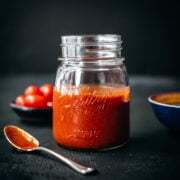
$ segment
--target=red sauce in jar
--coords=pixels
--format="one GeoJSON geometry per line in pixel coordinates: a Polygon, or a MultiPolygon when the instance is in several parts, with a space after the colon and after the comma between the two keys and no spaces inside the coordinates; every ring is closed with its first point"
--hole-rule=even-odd
{"type": "Polygon", "coordinates": [[[127,141],[129,134],[129,108],[130,88],[125,86],[116,87],[98,86],[92,86],[82,85],[77,88],[66,88],[65,93],[61,92],[54,88],[53,107],[53,135],[56,141],[60,144],[69,147],[84,149],[102,149],[114,147],[119,146],[123,144],[127,141]]]}

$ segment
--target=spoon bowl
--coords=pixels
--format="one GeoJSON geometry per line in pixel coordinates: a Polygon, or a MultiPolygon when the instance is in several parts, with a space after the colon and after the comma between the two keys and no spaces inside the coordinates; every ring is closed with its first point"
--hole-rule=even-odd
{"type": "Polygon", "coordinates": [[[43,147],[39,146],[39,141],[34,137],[30,134],[22,129],[16,126],[10,125],[4,127],[4,134],[9,143],[13,146],[19,150],[24,151],[37,151],[37,150],[45,152],[54,156],[70,167],[77,172],[81,174],[87,174],[95,171],[95,169],[90,167],[85,166],[71,160],[62,155],[55,152],[45,147],[43,147]]]}

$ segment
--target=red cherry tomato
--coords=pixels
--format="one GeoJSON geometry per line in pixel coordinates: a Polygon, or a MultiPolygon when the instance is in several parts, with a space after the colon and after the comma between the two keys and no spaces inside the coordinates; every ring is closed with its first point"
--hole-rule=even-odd
{"type": "Polygon", "coordinates": [[[53,91],[53,85],[48,83],[46,84],[45,84],[41,86],[39,87],[41,88],[39,88],[41,92],[46,99],[48,101],[52,101],[53,91]]]}
{"type": "Polygon", "coordinates": [[[25,98],[25,106],[39,108],[47,107],[47,102],[44,96],[42,96],[34,94],[35,95],[26,95],[25,98]]]}
{"type": "Polygon", "coordinates": [[[15,101],[16,104],[22,106],[26,105],[25,104],[25,96],[24,95],[21,95],[17,96],[17,97],[15,101]]]}
{"type": "Polygon", "coordinates": [[[50,102],[47,102],[47,107],[50,107],[51,109],[52,105],[52,101],[48,101],[50,102]]]}
{"type": "Polygon", "coordinates": [[[24,94],[26,95],[37,94],[38,95],[42,95],[42,94],[38,86],[34,85],[29,85],[29,86],[25,88],[24,94]]]}

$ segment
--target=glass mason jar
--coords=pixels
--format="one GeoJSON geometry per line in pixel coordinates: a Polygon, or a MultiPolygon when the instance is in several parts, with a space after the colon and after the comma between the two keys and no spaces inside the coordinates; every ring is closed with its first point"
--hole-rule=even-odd
{"type": "Polygon", "coordinates": [[[62,55],[58,58],[61,62],[61,65],[59,66],[57,71],[53,96],[53,134],[55,141],[61,145],[72,148],[98,150],[117,148],[126,144],[129,136],[129,113],[130,91],[127,72],[124,63],[124,59],[121,55],[122,43],[120,35],[108,35],[94,35],[72,36],[62,36],[62,55]]]}

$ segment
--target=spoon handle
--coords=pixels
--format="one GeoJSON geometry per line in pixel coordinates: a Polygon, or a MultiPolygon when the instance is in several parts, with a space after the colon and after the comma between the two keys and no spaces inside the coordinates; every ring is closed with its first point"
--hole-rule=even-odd
{"type": "Polygon", "coordinates": [[[43,151],[54,156],[58,159],[60,160],[70,167],[77,172],[81,173],[82,174],[87,174],[92,172],[96,170],[95,169],[90,167],[85,166],[71,160],[66,157],[51,150],[45,147],[40,147],[42,146],[36,148],[36,150],[38,150],[43,151]]]}

